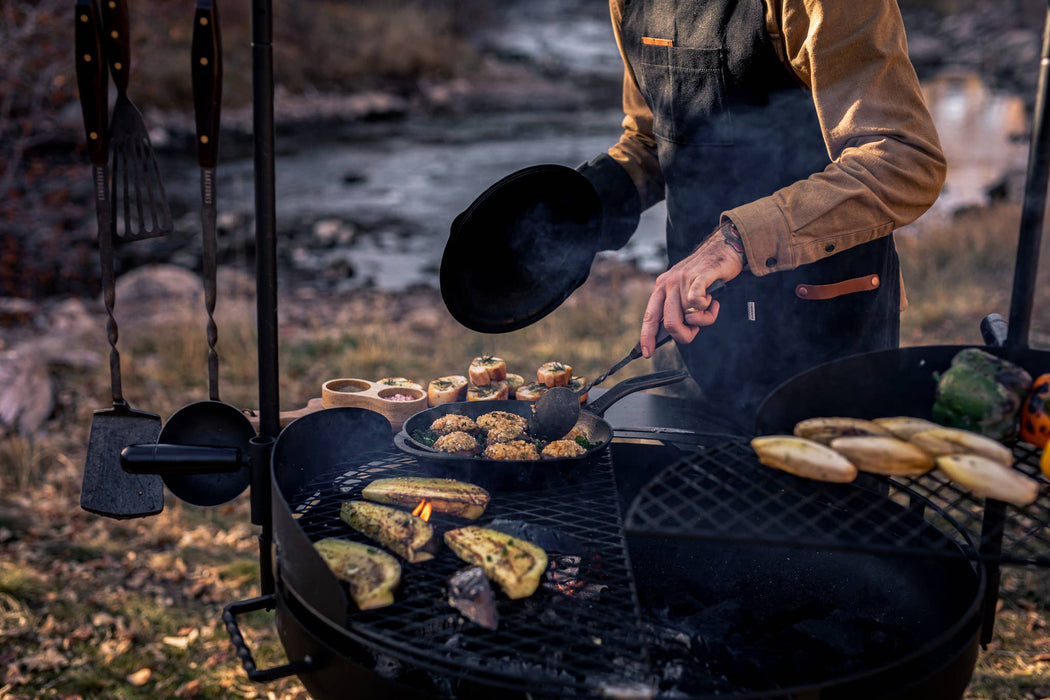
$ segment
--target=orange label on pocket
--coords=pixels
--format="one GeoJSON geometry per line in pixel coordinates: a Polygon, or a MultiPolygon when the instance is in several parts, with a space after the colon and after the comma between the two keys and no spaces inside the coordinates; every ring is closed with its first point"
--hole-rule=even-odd
{"type": "Polygon", "coordinates": [[[649,45],[670,47],[674,46],[673,40],[656,38],[653,37],[643,36],[641,40],[643,44],[649,45]]]}

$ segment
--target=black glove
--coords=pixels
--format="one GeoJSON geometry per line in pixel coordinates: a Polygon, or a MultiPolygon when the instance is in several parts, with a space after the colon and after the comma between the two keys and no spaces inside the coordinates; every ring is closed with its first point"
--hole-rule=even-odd
{"type": "Polygon", "coordinates": [[[629,175],[617,161],[604,153],[576,167],[577,171],[584,175],[597,192],[602,208],[602,222],[598,250],[615,250],[623,247],[637,228],[641,211],[641,202],[637,189],[629,175]]]}

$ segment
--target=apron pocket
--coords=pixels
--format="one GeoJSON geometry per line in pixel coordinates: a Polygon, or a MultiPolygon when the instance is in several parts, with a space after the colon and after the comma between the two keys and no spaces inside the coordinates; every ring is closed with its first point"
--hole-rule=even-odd
{"type": "Polygon", "coordinates": [[[641,83],[654,115],[654,136],[682,145],[732,145],[732,127],[728,103],[724,70],[725,52],[721,49],[695,49],[646,43],[640,47],[641,83]]]}

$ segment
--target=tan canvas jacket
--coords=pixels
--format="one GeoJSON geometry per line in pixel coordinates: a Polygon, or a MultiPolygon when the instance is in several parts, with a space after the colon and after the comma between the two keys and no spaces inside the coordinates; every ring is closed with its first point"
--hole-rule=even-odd
{"type": "MultiPolygon", "coordinates": [[[[936,131],[908,53],[903,23],[896,0],[765,0],[766,26],[780,57],[813,98],[831,162],[824,170],[755,201],[724,212],[741,232],[748,261],[776,259],[776,266],[752,266],[756,276],[797,267],[825,257],[832,242],[836,252],[871,240],[917,219],[939,197],[947,167],[936,131]]],[[[626,169],[639,191],[644,210],[664,198],[664,182],[657,160],[652,117],[625,57],[623,135],[608,153],[626,169]]],[[[623,0],[610,0],[612,24],[623,57],[621,25],[623,0]]],[[[707,233],[719,222],[699,223],[707,233]]]]}

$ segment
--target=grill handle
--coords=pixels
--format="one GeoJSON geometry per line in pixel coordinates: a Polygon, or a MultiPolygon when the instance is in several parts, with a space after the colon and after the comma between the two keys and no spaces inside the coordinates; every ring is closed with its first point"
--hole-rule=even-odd
{"type": "Polygon", "coordinates": [[[315,659],[308,654],[301,660],[261,670],[257,668],[252,654],[238,626],[237,615],[262,610],[272,610],[276,605],[276,595],[270,594],[229,604],[224,608],[222,619],[233,646],[249,679],[258,683],[267,683],[304,672],[315,667],[315,659]]]}

